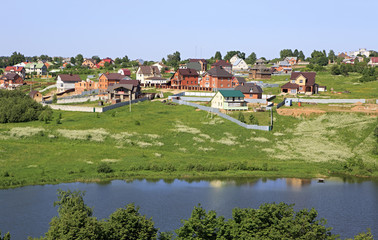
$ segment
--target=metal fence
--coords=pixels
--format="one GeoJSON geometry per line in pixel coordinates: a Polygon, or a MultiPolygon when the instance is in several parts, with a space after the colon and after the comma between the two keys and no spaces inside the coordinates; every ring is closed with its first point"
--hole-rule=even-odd
{"type": "Polygon", "coordinates": [[[292,100],[292,102],[296,102],[311,103],[319,103],[323,104],[334,103],[356,103],[361,102],[359,103],[364,103],[367,101],[364,99],[312,99],[294,98],[287,98],[288,100],[292,100]]]}

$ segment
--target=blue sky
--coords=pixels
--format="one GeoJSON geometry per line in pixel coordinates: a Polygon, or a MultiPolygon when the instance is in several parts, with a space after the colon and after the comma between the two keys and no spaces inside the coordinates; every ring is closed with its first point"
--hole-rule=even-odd
{"type": "Polygon", "coordinates": [[[0,56],[8,56],[16,50],[27,56],[46,54],[50,56],[74,56],[81,52],[86,58],[95,55],[102,57],[122,57],[126,55],[131,59],[141,58],[145,60],[159,60],[169,54],[179,50],[182,59],[199,57],[208,58],[214,55],[217,50],[224,56],[228,50],[239,50],[245,52],[247,56],[254,51],[258,57],[274,58],[279,56],[279,51],[286,48],[303,50],[307,58],[314,49],[328,51],[332,49],[336,52],[356,50],[363,48],[378,50],[378,22],[376,17],[378,6],[378,0],[319,0],[315,1],[299,0],[287,1],[269,0],[261,1],[250,0],[218,1],[208,0],[176,1],[170,0],[154,1],[141,0],[137,1],[121,0],[66,0],[62,1],[42,0],[20,0],[16,3],[12,0],[3,0],[1,4],[3,24],[2,29],[3,35],[0,39],[0,56]]]}

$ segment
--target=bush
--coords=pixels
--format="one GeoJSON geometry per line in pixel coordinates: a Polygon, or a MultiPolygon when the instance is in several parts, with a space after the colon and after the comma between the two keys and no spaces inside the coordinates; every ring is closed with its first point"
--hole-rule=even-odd
{"type": "Polygon", "coordinates": [[[239,121],[245,123],[245,118],[243,113],[241,112],[239,112],[238,119],[239,121]]]}
{"type": "Polygon", "coordinates": [[[97,169],[97,172],[100,173],[109,173],[113,172],[113,170],[108,164],[104,163],[100,163],[97,169]]]}

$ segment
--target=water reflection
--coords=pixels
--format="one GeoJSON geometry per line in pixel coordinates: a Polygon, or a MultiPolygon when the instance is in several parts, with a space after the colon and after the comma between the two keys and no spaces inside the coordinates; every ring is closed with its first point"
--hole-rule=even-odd
{"type": "Polygon", "coordinates": [[[312,181],[311,179],[307,179],[293,178],[287,178],[286,181],[286,183],[288,187],[292,187],[294,189],[300,190],[302,187],[310,185],[312,181]]]}

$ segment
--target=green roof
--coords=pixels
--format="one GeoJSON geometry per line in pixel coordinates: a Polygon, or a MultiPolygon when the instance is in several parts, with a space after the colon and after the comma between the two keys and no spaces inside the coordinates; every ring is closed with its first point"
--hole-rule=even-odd
{"type": "Polygon", "coordinates": [[[241,91],[237,90],[219,90],[220,93],[225,97],[244,97],[244,95],[241,91]]]}

